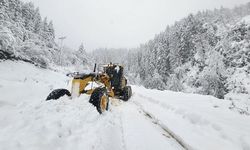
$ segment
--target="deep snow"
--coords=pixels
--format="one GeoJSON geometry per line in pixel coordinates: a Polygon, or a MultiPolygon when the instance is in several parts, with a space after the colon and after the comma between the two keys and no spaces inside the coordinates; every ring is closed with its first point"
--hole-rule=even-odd
{"type": "Polygon", "coordinates": [[[44,101],[51,90],[57,88],[69,88],[70,84],[70,78],[66,77],[63,73],[38,68],[28,63],[20,62],[5,61],[0,63],[0,150],[11,150],[62,149],[80,149],[91,150],[89,149],[104,150],[112,149],[119,150],[150,150],[155,149],[159,150],[172,149],[184,149],[183,147],[190,149],[208,150],[213,149],[228,150],[232,149],[241,150],[245,150],[250,149],[250,121],[249,116],[240,114],[239,112],[229,108],[232,102],[228,100],[220,100],[210,96],[205,96],[193,94],[187,94],[168,91],[149,90],[142,87],[132,86],[133,92],[133,96],[128,102],[124,102],[114,99],[109,111],[102,115],[99,115],[95,108],[88,103],[89,95],[83,95],[75,99],[69,99],[64,97],[57,101],[44,101]]]}

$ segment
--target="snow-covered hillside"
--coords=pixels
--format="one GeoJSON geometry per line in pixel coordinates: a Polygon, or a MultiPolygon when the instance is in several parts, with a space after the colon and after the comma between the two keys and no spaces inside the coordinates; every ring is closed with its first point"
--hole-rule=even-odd
{"type": "Polygon", "coordinates": [[[110,110],[101,116],[92,105],[88,103],[89,95],[82,95],[78,98],[74,99],[70,99],[64,97],[57,101],[45,101],[46,97],[51,90],[57,88],[67,88],[70,80],[62,73],[38,68],[28,63],[20,62],[5,61],[0,63],[0,149],[9,150],[64,149],[83,149],[87,150],[91,149],[102,150],[112,149],[119,150],[150,150],[155,149],[159,150],[172,149],[194,149],[209,150],[211,149],[230,150],[250,149],[250,121],[249,116],[240,114],[237,110],[229,109],[231,105],[230,101],[217,99],[211,96],[204,96],[192,94],[188,94],[166,91],[150,90],[137,86],[133,86],[133,96],[128,102],[124,102],[114,99],[110,110]]]}

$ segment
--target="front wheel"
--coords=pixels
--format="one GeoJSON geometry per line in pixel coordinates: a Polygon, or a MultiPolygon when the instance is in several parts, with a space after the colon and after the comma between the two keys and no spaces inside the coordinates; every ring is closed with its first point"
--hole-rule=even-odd
{"type": "Polygon", "coordinates": [[[109,97],[107,93],[107,91],[105,87],[103,88],[99,88],[101,87],[97,88],[96,88],[91,95],[89,102],[93,104],[96,108],[99,113],[101,114],[106,111],[108,110],[109,104],[109,97]]]}
{"type": "Polygon", "coordinates": [[[67,89],[56,89],[54,90],[47,96],[46,101],[49,100],[56,100],[65,95],[69,96],[70,98],[71,94],[67,89]]]}

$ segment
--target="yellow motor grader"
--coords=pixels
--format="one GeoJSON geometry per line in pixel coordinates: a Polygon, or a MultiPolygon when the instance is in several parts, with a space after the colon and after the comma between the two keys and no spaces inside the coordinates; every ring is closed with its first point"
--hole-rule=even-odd
{"type": "Polygon", "coordinates": [[[109,97],[116,98],[126,101],[131,97],[132,93],[132,91],[131,86],[127,86],[127,80],[124,76],[123,71],[124,71],[124,67],[122,65],[109,63],[111,64],[102,65],[98,65],[97,73],[96,70],[96,65],[95,63],[94,71],[93,73],[85,74],[75,73],[66,75],[71,76],[73,77],[71,89],[70,93],[69,90],[65,89],[57,89],[51,92],[48,96],[46,100],[54,100],[58,99],[63,96],[66,95],[73,98],[81,95],[82,94],[87,94],[91,95],[89,101],[91,103],[96,107],[97,111],[101,114],[105,111],[107,111],[109,107],[109,97]]]}

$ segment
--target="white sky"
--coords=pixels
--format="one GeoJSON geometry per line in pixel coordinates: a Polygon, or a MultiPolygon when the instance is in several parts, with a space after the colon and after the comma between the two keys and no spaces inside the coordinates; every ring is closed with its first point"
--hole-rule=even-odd
{"type": "Polygon", "coordinates": [[[176,21],[186,16],[190,13],[194,13],[200,10],[218,8],[221,6],[231,8],[236,5],[247,3],[250,0],[22,0],[25,1],[30,1],[34,2],[35,6],[38,6],[43,17],[47,16],[49,20],[53,20],[57,37],[63,36],[67,36],[65,43],[70,47],[75,49],[79,47],[79,46],[82,41],[88,51],[93,49],[102,47],[115,48],[129,48],[138,47],[140,43],[144,43],[154,37],[154,35],[164,30],[168,24],[172,24],[176,21]]]}

